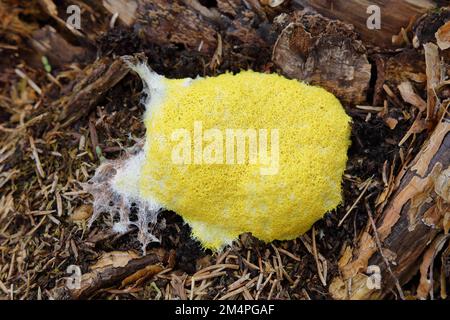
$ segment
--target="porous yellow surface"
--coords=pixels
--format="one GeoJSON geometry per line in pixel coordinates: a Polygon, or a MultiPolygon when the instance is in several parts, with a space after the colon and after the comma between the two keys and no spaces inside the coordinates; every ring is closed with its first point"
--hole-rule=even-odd
{"type": "Polygon", "coordinates": [[[145,159],[140,170],[138,186],[140,197],[156,200],[164,207],[181,215],[192,228],[193,235],[207,248],[217,250],[230,243],[244,232],[250,232],[256,237],[265,241],[293,239],[305,232],[327,212],[335,208],[342,201],[341,182],[347,159],[347,152],[350,142],[350,120],[337,98],[322,88],[307,85],[295,80],[289,80],[277,74],[265,74],[249,71],[244,71],[235,75],[228,73],[215,77],[175,80],[152,76],[145,79],[153,94],[145,115],[146,136],[145,159]],[[173,162],[172,153],[178,142],[173,139],[173,132],[181,128],[186,129],[194,138],[194,123],[200,122],[204,131],[213,127],[224,132],[228,129],[266,129],[269,133],[269,151],[271,146],[270,131],[276,129],[279,133],[279,164],[275,174],[261,174],[261,168],[268,166],[262,162],[240,164],[194,163],[194,150],[191,164],[178,164],[173,162]]]}

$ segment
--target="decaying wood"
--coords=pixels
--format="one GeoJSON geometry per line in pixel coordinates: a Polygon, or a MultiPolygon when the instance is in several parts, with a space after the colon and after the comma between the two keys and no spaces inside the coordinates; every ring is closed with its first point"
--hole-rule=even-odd
{"type": "Polygon", "coordinates": [[[444,216],[450,209],[449,201],[440,196],[438,180],[446,177],[445,172],[450,166],[450,119],[442,119],[436,127],[427,142],[411,164],[399,176],[395,184],[396,189],[377,222],[377,232],[383,247],[381,254],[377,249],[374,239],[374,235],[368,232],[360,240],[358,249],[353,260],[341,267],[342,278],[335,279],[330,291],[335,298],[381,298],[394,289],[396,278],[402,284],[408,281],[417,271],[420,257],[429,243],[442,230],[444,216]],[[380,290],[368,288],[364,285],[367,281],[366,270],[369,265],[375,265],[381,268],[382,285],[380,290]],[[393,276],[387,269],[382,257],[388,257],[393,276]],[[350,288],[348,279],[352,279],[350,288]]]}
{"type": "Polygon", "coordinates": [[[445,50],[450,48],[450,21],[448,21],[448,22],[440,27],[435,34],[437,42],[438,45],[441,50],[445,50]]]}
{"type": "Polygon", "coordinates": [[[125,26],[133,26],[140,31],[142,38],[149,42],[165,45],[182,45],[191,50],[196,50],[206,54],[213,54],[217,47],[218,43],[217,33],[222,33],[227,42],[232,39],[242,46],[248,46],[269,47],[274,40],[270,30],[264,9],[257,0],[247,1],[232,1],[218,0],[216,8],[208,8],[204,6],[197,0],[186,0],[173,2],[165,0],[152,1],[144,0],[134,0],[130,1],[120,0],[104,0],[103,5],[110,15],[118,14],[118,18],[125,26]]]}
{"type": "Polygon", "coordinates": [[[56,116],[59,121],[63,122],[63,126],[68,125],[88,114],[98,103],[104,96],[108,90],[115,86],[128,73],[129,69],[121,59],[102,58],[85,68],[79,77],[80,79],[68,94],[63,96],[52,104],[52,108],[54,108],[56,116]]]}
{"type": "Polygon", "coordinates": [[[416,93],[410,81],[407,81],[403,82],[399,85],[397,87],[404,101],[416,107],[421,112],[425,111],[427,106],[425,101],[416,93]]]}
{"type": "Polygon", "coordinates": [[[419,285],[417,289],[417,297],[420,299],[426,299],[429,294],[433,296],[433,290],[432,288],[434,281],[432,274],[434,260],[439,251],[442,249],[450,235],[448,234],[441,234],[436,237],[427,250],[423,256],[423,260],[420,266],[420,273],[421,275],[419,285]]]}
{"type": "MultiPolygon", "coordinates": [[[[421,16],[414,24],[412,30],[412,43],[415,48],[420,49],[430,43],[437,45],[441,49],[440,56],[448,64],[450,60],[450,50],[448,50],[448,42],[450,38],[450,24],[447,22],[450,21],[450,9],[447,2],[447,7],[443,7],[438,10],[434,10],[421,16]]],[[[450,68],[447,68],[446,72],[448,77],[450,74],[450,68]]]]}
{"type": "MultiPolygon", "coordinates": [[[[440,59],[438,46],[428,41],[424,46],[425,73],[427,100],[423,99],[415,93],[412,82],[423,86],[418,75],[424,72],[410,63],[410,67],[398,72],[393,71],[398,63],[409,64],[401,60],[383,59],[379,57],[377,62],[378,76],[377,85],[386,90],[386,81],[396,85],[404,101],[418,108],[416,119],[406,135],[428,128],[430,132],[429,138],[411,163],[402,169],[390,188],[390,196],[387,201],[378,201],[377,222],[372,224],[372,230],[368,226],[360,238],[357,249],[340,266],[341,276],[334,279],[329,291],[337,299],[358,299],[381,298],[394,291],[404,298],[401,286],[410,280],[420,267],[421,278],[416,294],[417,298],[424,299],[433,294],[432,285],[432,265],[437,252],[442,249],[448,237],[448,221],[450,214],[450,197],[448,192],[450,183],[450,120],[448,112],[450,101],[440,99],[438,89],[446,85],[444,61],[440,59]],[[380,288],[367,285],[369,277],[366,273],[371,265],[380,268],[382,282],[380,288]]],[[[406,51],[400,54],[418,56],[406,51]]],[[[433,25],[431,30],[437,30],[440,26],[433,25]]],[[[423,16],[419,22],[429,19],[423,16]]],[[[367,206],[369,217],[371,209],[367,206]]]]}
{"type": "Polygon", "coordinates": [[[328,19],[316,14],[311,14],[300,10],[289,17],[285,16],[279,19],[280,26],[285,26],[276,43],[273,50],[273,60],[286,76],[319,85],[334,93],[344,103],[357,104],[365,101],[371,74],[371,66],[367,59],[366,50],[362,44],[357,38],[357,34],[353,31],[353,27],[338,21],[328,19]]]}
{"type": "Polygon", "coordinates": [[[427,115],[426,119],[429,121],[433,121],[439,117],[439,111],[441,107],[438,102],[438,98],[436,94],[436,89],[441,82],[441,75],[440,60],[439,56],[438,47],[432,43],[428,43],[424,45],[425,60],[426,62],[427,86],[427,115]]]}
{"type": "Polygon", "coordinates": [[[136,254],[130,251],[126,252],[115,251],[103,255],[96,264],[91,267],[91,272],[82,275],[80,287],[70,291],[70,296],[74,299],[83,299],[87,298],[95,292],[102,288],[107,288],[118,282],[123,281],[123,286],[141,278],[141,273],[148,277],[149,269],[154,273],[162,270],[157,264],[167,261],[168,257],[163,251],[156,252],[152,252],[141,258],[136,254]]]}
{"type": "Polygon", "coordinates": [[[397,87],[405,82],[410,83],[412,86],[417,88],[419,92],[425,88],[426,82],[426,72],[425,61],[422,54],[412,49],[407,49],[395,54],[377,54],[373,56],[376,67],[376,80],[373,97],[373,105],[378,106],[382,106],[385,98],[385,91],[384,86],[386,85],[397,94],[397,87]]]}
{"type": "Polygon", "coordinates": [[[354,0],[337,0],[332,1],[324,0],[293,0],[306,7],[310,7],[327,17],[335,18],[354,25],[363,40],[376,46],[387,47],[392,46],[392,37],[400,33],[402,28],[406,28],[410,22],[410,19],[420,15],[437,6],[439,1],[428,0],[406,1],[402,0],[378,1],[354,0]],[[380,9],[381,20],[380,29],[369,29],[367,26],[367,21],[372,12],[367,10],[370,5],[377,5],[380,9]]]}
{"type": "Polygon", "coordinates": [[[414,25],[412,29],[413,33],[413,44],[415,48],[419,48],[425,44],[431,42],[436,43],[436,34],[441,27],[442,29],[440,34],[442,38],[445,33],[445,28],[444,24],[450,20],[450,8],[443,7],[438,10],[433,11],[429,13],[425,14],[418,18],[414,25]]]}

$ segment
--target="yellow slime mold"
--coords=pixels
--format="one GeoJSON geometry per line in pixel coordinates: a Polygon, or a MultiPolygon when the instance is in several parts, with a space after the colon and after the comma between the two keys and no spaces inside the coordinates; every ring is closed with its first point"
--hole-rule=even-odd
{"type": "Polygon", "coordinates": [[[192,228],[192,234],[206,248],[217,250],[230,243],[241,234],[247,232],[264,241],[293,239],[305,232],[327,212],[335,208],[342,201],[341,182],[347,159],[347,152],[350,142],[350,120],[337,98],[325,90],[277,75],[243,71],[235,75],[228,73],[214,77],[171,80],[150,71],[144,63],[132,68],[139,74],[147,88],[148,95],[145,114],[146,140],[143,152],[128,159],[119,167],[111,185],[113,190],[124,198],[148,203],[155,210],[161,207],[178,213],[192,228]]]}

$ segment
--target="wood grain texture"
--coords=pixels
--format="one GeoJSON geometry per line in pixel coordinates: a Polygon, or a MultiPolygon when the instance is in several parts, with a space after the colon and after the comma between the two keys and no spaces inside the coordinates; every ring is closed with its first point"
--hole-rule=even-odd
{"type": "Polygon", "coordinates": [[[213,54],[218,44],[218,33],[222,33],[226,39],[232,39],[239,44],[266,47],[270,44],[270,33],[267,29],[267,17],[266,13],[257,0],[244,1],[236,0],[230,1],[218,0],[217,7],[211,8],[205,7],[197,0],[185,0],[181,1],[159,0],[155,1],[141,0],[103,0],[104,9],[111,14],[119,13],[118,19],[126,26],[132,26],[141,33],[142,37],[148,41],[162,45],[181,45],[191,50],[197,50],[206,54],[213,54]]]}
{"type": "Polygon", "coordinates": [[[371,75],[371,66],[368,61],[365,48],[357,38],[357,34],[353,30],[352,26],[338,21],[334,21],[317,14],[311,14],[304,11],[296,11],[282,24],[287,25],[281,33],[273,49],[273,60],[286,76],[308,82],[312,84],[321,86],[335,94],[342,102],[350,104],[358,104],[365,101],[371,75]]]}
{"type": "Polygon", "coordinates": [[[293,1],[305,7],[309,7],[328,17],[339,19],[345,22],[353,24],[363,40],[381,47],[392,47],[392,36],[396,35],[400,32],[402,27],[406,28],[410,21],[411,17],[418,16],[433,8],[438,4],[437,1],[427,0],[417,0],[413,1],[397,0],[295,0],[293,1]],[[381,29],[377,30],[371,30],[367,28],[367,20],[370,15],[366,9],[371,5],[378,5],[381,10],[381,29]]]}
{"type": "Polygon", "coordinates": [[[121,80],[122,80],[129,71],[129,69],[121,59],[102,58],[98,60],[84,69],[82,75],[79,76],[80,81],[76,82],[71,92],[67,95],[63,96],[52,104],[55,116],[66,125],[74,122],[89,113],[98,103],[103,98],[107,91],[113,87],[121,80]]]}
{"type": "Polygon", "coordinates": [[[336,298],[371,299],[382,298],[394,290],[396,280],[403,284],[410,280],[417,271],[420,264],[420,258],[428,245],[443,228],[442,222],[445,215],[450,209],[450,205],[440,195],[438,180],[446,177],[445,172],[450,166],[450,119],[443,119],[436,127],[428,140],[424,145],[411,164],[401,172],[396,181],[396,190],[381,214],[377,222],[377,233],[382,245],[383,257],[375,245],[373,232],[360,239],[358,250],[353,260],[341,268],[342,278],[335,278],[329,292],[336,298]],[[381,290],[369,289],[364,284],[367,280],[365,273],[368,265],[380,266],[382,282],[381,290]],[[348,294],[349,288],[346,282],[349,278],[353,280],[351,294],[348,294]],[[387,256],[392,273],[388,269],[384,261],[387,256]]]}

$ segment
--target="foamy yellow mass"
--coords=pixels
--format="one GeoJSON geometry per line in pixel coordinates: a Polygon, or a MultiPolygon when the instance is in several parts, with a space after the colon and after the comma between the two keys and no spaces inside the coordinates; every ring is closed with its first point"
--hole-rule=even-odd
{"type": "Polygon", "coordinates": [[[327,212],[335,208],[342,201],[341,182],[347,159],[347,152],[350,142],[350,119],[336,97],[322,88],[312,86],[274,74],[266,74],[249,71],[243,71],[235,75],[228,73],[214,77],[171,80],[152,72],[144,65],[135,67],[148,89],[149,97],[146,102],[147,110],[145,114],[146,141],[143,153],[128,161],[129,165],[118,171],[113,187],[122,194],[150,201],[179,214],[192,228],[192,235],[200,241],[204,247],[217,250],[230,243],[243,233],[250,232],[256,237],[265,241],[293,239],[305,232],[327,212]],[[239,144],[245,142],[245,158],[239,158],[239,144]],[[235,133],[246,133],[245,140],[230,138],[235,133]],[[259,143],[267,141],[267,149],[259,143]]]}

